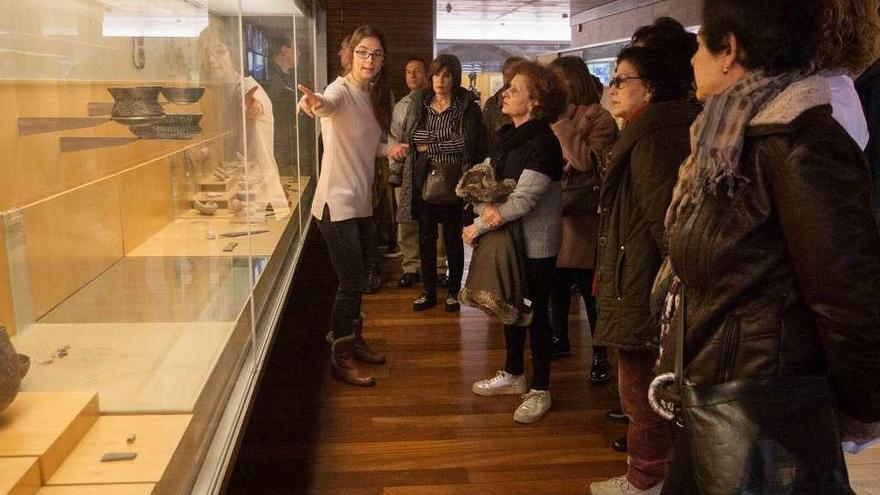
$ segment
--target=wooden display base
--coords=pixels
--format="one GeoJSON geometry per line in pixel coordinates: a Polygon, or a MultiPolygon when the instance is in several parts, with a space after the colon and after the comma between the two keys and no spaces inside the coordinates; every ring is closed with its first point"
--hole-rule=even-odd
{"type": "Polygon", "coordinates": [[[0,457],[6,458],[27,456],[39,458],[42,475],[45,479],[53,474],[65,458],[93,425],[99,416],[98,396],[92,392],[21,392],[11,406],[0,415],[0,457]]]}
{"type": "Polygon", "coordinates": [[[161,479],[191,420],[192,414],[169,415],[102,416],[48,481],[49,486],[119,483],[156,483],[161,479]],[[101,457],[108,452],[135,452],[138,456],[132,460],[100,463],[101,457]],[[132,434],[137,435],[134,444],[128,444],[126,440],[132,434]]]}
{"type": "Polygon", "coordinates": [[[35,457],[19,457],[17,458],[6,458],[0,459],[0,493],[4,493],[8,495],[34,495],[39,489],[41,484],[40,479],[40,473],[38,459],[35,457]]]}

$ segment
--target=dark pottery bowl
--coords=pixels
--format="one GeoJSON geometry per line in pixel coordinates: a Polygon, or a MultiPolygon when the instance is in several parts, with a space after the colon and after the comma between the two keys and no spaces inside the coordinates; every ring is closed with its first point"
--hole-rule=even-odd
{"type": "Polygon", "coordinates": [[[143,120],[137,121],[132,119],[139,118],[154,121],[165,115],[164,110],[158,101],[158,95],[161,88],[157,86],[147,86],[145,87],[115,88],[107,88],[115,100],[111,114],[111,118],[116,121],[128,125],[142,125],[148,122],[143,120]]]}
{"type": "Polygon", "coordinates": [[[197,127],[167,127],[156,124],[129,126],[129,130],[138,137],[142,139],[153,139],[182,140],[189,139],[198,134],[202,130],[197,127]]]}
{"type": "Polygon", "coordinates": [[[168,113],[162,121],[158,125],[165,127],[197,127],[204,114],[199,113],[168,113]]]}
{"type": "Polygon", "coordinates": [[[190,104],[198,102],[205,92],[205,87],[161,87],[161,94],[169,101],[176,104],[190,104]]]}

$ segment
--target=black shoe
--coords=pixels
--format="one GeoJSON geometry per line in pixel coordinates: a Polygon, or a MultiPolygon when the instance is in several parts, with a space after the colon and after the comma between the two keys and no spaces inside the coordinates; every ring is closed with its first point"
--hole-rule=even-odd
{"type": "Polygon", "coordinates": [[[611,421],[618,422],[626,423],[629,421],[627,416],[623,412],[621,409],[615,409],[610,411],[606,414],[606,418],[611,421]]]}
{"type": "Polygon", "coordinates": [[[411,273],[403,273],[398,282],[398,286],[402,288],[408,288],[421,281],[420,275],[415,272],[411,273]]]}
{"type": "Polygon", "coordinates": [[[590,375],[590,382],[594,385],[601,385],[607,383],[611,380],[610,366],[606,356],[600,356],[594,353],[590,375]]]}
{"type": "Polygon", "coordinates": [[[437,298],[436,293],[423,292],[420,297],[416,299],[413,303],[413,310],[418,312],[426,310],[437,305],[437,298]]]}
{"type": "Polygon", "coordinates": [[[449,284],[449,280],[447,275],[444,273],[442,273],[437,275],[437,281],[438,287],[445,288],[447,288],[449,284]]]}
{"type": "Polygon", "coordinates": [[[627,451],[627,437],[624,436],[612,442],[612,449],[617,452],[626,453],[627,451]]]}
{"type": "Polygon", "coordinates": [[[570,356],[571,352],[570,343],[568,339],[561,339],[558,337],[554,336],[552,340],[553,344],[553,350],[552,359],[555,360],[570,356]]]}
{"type": "Polygon", "coordinates": [[[450,291],[446,299],[445,304],[445,310],[448,312],[459,312],[461,306],[459,301],[457,297],[459,291],[450,291]]]}
{"type": "Polygon", "coordinates": [[[369,294],[378,292],[381,288],[381,278],[378,273],[372,272],[374,273],[368,273],[366,280],[366,285],[365,292],[369,294]]]}

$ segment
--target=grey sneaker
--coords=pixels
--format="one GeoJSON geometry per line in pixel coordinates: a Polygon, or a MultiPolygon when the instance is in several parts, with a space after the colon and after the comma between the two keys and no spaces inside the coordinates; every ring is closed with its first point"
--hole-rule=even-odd
{"type": "Polygon", "coordinates": [[[514,421],[525,424],[534,423],[541,419],[546,412],[551,408],[551,399],[549,391],[543,390],[532,390],[522,396],[523,402],[516,410],[514,414],[514,421]]]}
{"type": "Polygon", "coordinates": [[[495,376],[491,378],[475,382],[472,387],[472,391],[477,395],[484,396],[507,395],[515,395],[524,393],[529,389],[524,375],[513,375],[504,371],[497,371],[495,376]]]}
{"type": "Polygon", "coordinates": [[[620,476],[601,482],[595,482],[590,484],[590,491],[592,495],[658,495],[662,492],[663,481],[650,488],[645,490],[638,489],[627,480],[625,476],[620,476]]]}

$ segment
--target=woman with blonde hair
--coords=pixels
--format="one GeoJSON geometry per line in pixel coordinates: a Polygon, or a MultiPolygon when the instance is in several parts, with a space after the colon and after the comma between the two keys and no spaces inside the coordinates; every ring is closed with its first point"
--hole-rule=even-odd
{"type": "Polygon", "coordinates": [[[344,74],[328,86],[324,93],[314,93],[302,84],[298,86],[303,95],[299,102],[299,108],[308,115],[320,117],[325,150],[311,211],[325,240],[340,283],[332,312],[332,327],[326,338],[331,345],[332,378],[357,386],[375,385],[374,377],[361,375],[354,360],[378,364],[385,363],[385,356],[370,349],[362,337],[363,321],[361,310],[362,295],[366,288],[366,269],[375,255],[372,222],[372,184],[375,172],[374,159],[381,155],[395,156],[405,153],[407,145],[386,146],[382,142],[382,135],[389,130],[392,111],[392,101],[387,70],[383,64],[388,51],[384,35],[378,29],[365,25],[356,29],[341,49],[340,54],[344,74]]]}

